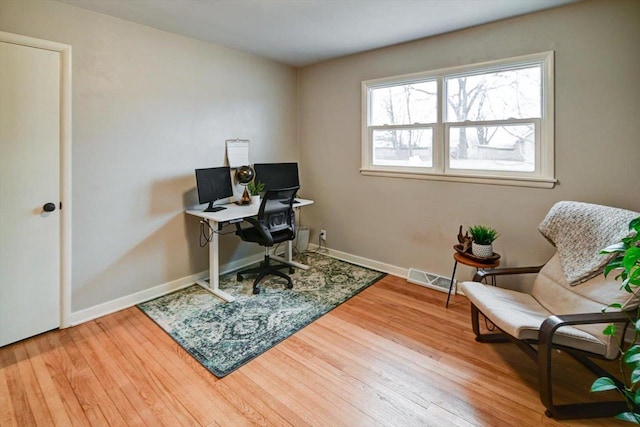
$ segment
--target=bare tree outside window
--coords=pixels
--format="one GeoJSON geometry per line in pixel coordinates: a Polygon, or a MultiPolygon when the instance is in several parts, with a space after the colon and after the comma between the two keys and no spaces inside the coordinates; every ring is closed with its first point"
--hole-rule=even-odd
{"type": "Polygon", "coordinates": [[[481,177],[483,181],[502,182],[509,180],[511,185],[520,185],[525,179],[530,185],[551,188],[554,184],[553,52],[543,52],[519,57],[395,77],[391,77],[363,82],[363,173],[398,174],[412,174],[416,177],[440,175],[447,176],[447,180],[465,180],[481,177]]]}
{"type": "Polygon", "coordinates": [[[373,130],[374,157],[375,164],[431,167],[433,162],[432,155],[433,131],[430,127],[418,126],[437,122],[437,85],[435,81],[426,81],[417,83],[379,88],[371,91],[370,98],[373,106],[372,111],[371,123],[376,126],[390,127],[373,130]]]}
{"type": "MultiPolygon", "coordinates": [[[[446,122],[469,122],[508,121],[514,119],[541,118],[541,66],[534,66],[473,75],[446,78],[447,102],[447,113],[446,122]]],[[[514,126],[510,124],[493,126],[482,125],[458,127],[453,128],[449,135],[450,141],[449,151],[451,167],[470,169],[508,170],[533,171],[535,159],[534,146],[534,127],[530,125],[514,126]]]]}

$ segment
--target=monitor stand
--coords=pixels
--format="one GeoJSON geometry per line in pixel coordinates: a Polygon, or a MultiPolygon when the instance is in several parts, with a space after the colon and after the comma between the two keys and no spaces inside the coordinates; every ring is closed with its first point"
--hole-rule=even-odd
{"type": "Polygon", "coordinates": [[[204,211],[205,212],[216,212],[221,211],[226,209],[226,207],[220,206],[213,206],[213,203],[215,202],[210,202],[208,206],[204,211]]]}

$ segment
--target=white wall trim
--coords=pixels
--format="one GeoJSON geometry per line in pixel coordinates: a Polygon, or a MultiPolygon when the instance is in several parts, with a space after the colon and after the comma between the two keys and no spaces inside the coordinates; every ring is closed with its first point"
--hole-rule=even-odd
{"type": "MultiPolygon", "coordinates": [[[[362,257],[329,248],[324,252],[320,252],[329,256],[354,264],[380,271],[402,278],[406,278],[408,274],[408,269],[362,257]]],[[[309,244],[309,250],[314,251],[318,250],[318,245],[314,244],[309,244]]]]}
{"type": "Polygon", "coordinates": [[[193,284],[198,280],[204,279],[209,275],[207,270],[202,272],[188,276],[129,295],[72,313],[70,317],[71,327],[121,310],[122,310],[143,302],[162,296],[193,284]]]}
{"type": "Polygon", "coordinates": [[[71,249],[72,241],[72,156],[72,49],[70,45],[0,31],[0,41],[15,44],[54,51],[61,53],[60,126],[60,199],[62,206],[60,213],[60,226],[61,240],[60,257],[61,261],[60,278],[60,328],[71,326],[71,301],[72,253],[71,249]]]}
{"type": "MultiPolygon", "coordinates": [[[[73,326],[122,310],[138,304],[167,294],[194,284],[198,280],[207,279],[209,272],[205,271],[188,276],[142,291],[72,313],[69,318],[69,326],[73,326]]],[[[354,264],[373,269],[403,278],[408,276],[408,269],[332,249],[323,249],[322,254],[354,264]]],[[[225,274],[260,261],[264,255],[258,254],[228,263],[220,267],[221,274],[225,274]]],[[[309,243],[309,251],[318,251],[318,245],[309,243]]]]}
{"type": "MultiPolygon", "coordinates": [[[[81,310],[71,313],[68,326],[73,326],[119,311],[149,300],[160,297],[167,294],[191,285],[195,284],[196,281],[206,279],[209,275],[208,269],[205,271],[191,275],[141,291],[81,310]]],[[[228,263],[221,267],[221,275],[230,272],[258,262],[263,259],[263,254],[259,254],[228,263]]]]}
{"type": "MultiPolygon", "coordinates": [[[[207,270],[188,276],[142,291],[72,313],[70,317],[70,326],[74,326],[133,306],[138,304],[167,294],[194,284],[198,280],[206,279],[209,274],[207,270]]],[[[332,249],[323,249],[320,253],[344,261],[390,274],[391,275],[406,279],[409,273],[408,269],[332,249]]],[[[220,270],[222,275],[261,261],[264,254],[258,254],[228,263],[222,266],[220,270]]],[[[318,251],[318,244],[309,244],[309,251],[318,251]]],[[[455,290],[457,294],[464,295],[456,284],[455,290]]]]}
{"type": "MultiPolygon", "coordinates": [[[[68,326],[73,326],[122,310],[152,299],[159,297],[194,284],[198,280],[208,278],[208,270],[191,275],[129,295],[91,307],[71,313],[68,326]]],[[[331,249],[327,249],[323,254],[354,264],[384,272],[402,278],[406,278],[408,274],[408,269],[403,268],[362,257],[331,249]]],[[[227,263],[220,268],[221,275],[258,262],[262,259],[263,254],[258,254],[227,263]]],[[[318,245],[310,244],[310,251],[318,250],[318,245]]]]}

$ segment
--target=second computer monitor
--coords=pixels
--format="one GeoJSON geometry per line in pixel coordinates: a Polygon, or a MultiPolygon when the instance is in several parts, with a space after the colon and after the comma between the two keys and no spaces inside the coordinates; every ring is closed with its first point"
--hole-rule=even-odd
{"type": "Polygon", "coordinates": [[[265,190],[269,190],[287,188],[299,186],[298,163],[292,162],[288,163],[257,163],[253,165],[257,180],[265,184],[265,190]]]}

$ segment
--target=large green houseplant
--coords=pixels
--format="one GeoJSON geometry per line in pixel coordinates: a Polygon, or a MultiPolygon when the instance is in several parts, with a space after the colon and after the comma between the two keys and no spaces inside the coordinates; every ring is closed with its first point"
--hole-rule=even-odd
{"type": "MultiPolygon", "coordinates": [[[[628,411],[617,415],[616,418],[640,425],[640,414],[637,409],[640,405],[640,346],[638,342],[640,337],[640,305],[635,312],[635,316],[630,319],[634,326],[634,332],[632,341],[626,350],[621,350],[620,369],[623,375],[624,388],[619,388],[612,379],[605,377],[598,378],[591,387],[591,392],[597,392],[611,390],[618,390],[622,395],[627,403],[628,411]]],[[[630,235],[620,242],[603,249],[602,254],[616,254],[606,265],[604,272],[605,276],[614,271],[618,272],[616,279],[621,280],[621,287],[638,298],[640,289],[640,217],[632,220],[629,225],[630,235]]],[[[609,324],[604,331],[604,335],[613,335],[617,332],[615,324],[609,324]]],[[[621,303],[612,303],[607,308],[622,309],[621,303]]]]}

